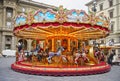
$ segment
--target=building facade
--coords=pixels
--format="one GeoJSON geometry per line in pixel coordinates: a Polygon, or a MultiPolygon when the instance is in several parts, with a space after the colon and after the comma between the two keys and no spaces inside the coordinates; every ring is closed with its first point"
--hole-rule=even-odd
{"type": "MultiPolygon", "coordinates": [[[[22,41],[22,39],[18,38],[16,38],[13,34],[13,27],[14,29],[13,23],[13,19],[17,14],[24,13],[26,14],[28,10],[29,11],[30,10],[35,11],[40,9],[43,10],[50,8],[51,9],[56,10],[56,7],[54,6],[41,3],[32,1],[33,0],[0,0],[0,52],[3,50],[8,49],[15,50],[16,48],[17,41],[22,41]]],[[[25,40],[25,43],[28,48],[30,44],[30,40],[25,40]]]]}
{"type": "MultiPolygon", "coordinates": [[[[99,40],[101,44],[108,45],[110,46],[113,45],[117,48],[114,49],[116,50],[116,54],[120,54],[120,0],[96,0],[96,5],[95,5],[97,10],[96,13],[96,15],[102,13],[103,13],[108,17],[110,18],[110,24],[109,28],[110,32],[110,35],[104,39],[101,39],[99,40]]],[[[90,10],[90,12],[93,8],[93,1],[91,1],[85,5],[88,6],[88,10],[90,10]]]]}

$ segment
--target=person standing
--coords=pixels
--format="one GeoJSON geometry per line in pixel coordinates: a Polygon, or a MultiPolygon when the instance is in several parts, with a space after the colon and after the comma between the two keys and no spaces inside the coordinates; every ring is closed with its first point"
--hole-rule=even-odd
{"type": "Polygon", "coordinates": [[[112,50],[108,58],[108,64],[112,65],[113,63],[112,64],[113,57],[115,54],[115,50],[112,50]]]}
{"type": "Polygon", "coordinates": [[[18,42],[17,46],[18,50],[19,54],[22,49],[22,42],[18,42]]]}

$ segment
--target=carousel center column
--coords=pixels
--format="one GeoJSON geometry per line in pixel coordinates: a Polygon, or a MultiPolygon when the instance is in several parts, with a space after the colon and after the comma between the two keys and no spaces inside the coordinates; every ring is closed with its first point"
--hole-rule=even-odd
{"type": "Polygon", "coordinates": [[[28,48],[27,46],[28,51],[31,51],[32,48],[31,47],[32,40],[28,39],[27,42],[28,40],[28,48]]]}

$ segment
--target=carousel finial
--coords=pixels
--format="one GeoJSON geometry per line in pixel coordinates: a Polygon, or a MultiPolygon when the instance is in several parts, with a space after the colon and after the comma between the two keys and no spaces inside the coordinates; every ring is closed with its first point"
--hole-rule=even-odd
{"type": "Polygon", "coordinates": [[[61,23],[65,22],[67,17],[66,16],[66,11],[65,13],[64,9],[62,5],[60,5],[58,12],[56,15],[57,20],[60,24],[61,23]]]}
{"type": "Polygon", "coordinates": [[[30,7],[27,11],[27,24],[30,25],[33,23],[34,18],[33,17],[33,13],[34,13],[32,9],[30,7]]]}

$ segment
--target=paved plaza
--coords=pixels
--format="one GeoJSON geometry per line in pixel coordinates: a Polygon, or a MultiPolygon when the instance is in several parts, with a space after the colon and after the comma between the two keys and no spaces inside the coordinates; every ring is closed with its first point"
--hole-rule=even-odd
{"type": "Polygon", "coordinates": [[[0,81],[120,81],[120,66],[112,66],[111,71],[107,73],[95,75],[81,76],[66,76],[62,77],[46,76],[31,75],[19,73],[12,70],[11,69],[10,67],[13,62],[15,61],[15,57],[11,57],[3,58],[5,57],[0,57],[0,81]]]}

